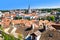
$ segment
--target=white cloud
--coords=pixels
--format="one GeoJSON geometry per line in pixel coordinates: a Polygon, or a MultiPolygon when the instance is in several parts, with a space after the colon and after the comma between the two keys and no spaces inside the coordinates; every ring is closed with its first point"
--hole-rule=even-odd
{"type": "Polygon", "coordinates": [[[41,7],[31,7],[34,9],[39,8],[37,9],[41,8],[39,9],[46,8],[60,8],[60,6],[43,6],[45,7],[39,6],[41,7]]]}

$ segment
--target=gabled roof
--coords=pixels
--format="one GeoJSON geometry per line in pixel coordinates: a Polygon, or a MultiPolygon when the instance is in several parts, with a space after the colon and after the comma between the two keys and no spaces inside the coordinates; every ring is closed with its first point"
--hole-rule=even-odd
{"type": "Polygon", "coordinates": [[[41,35],[41,32],[39,31],[37,31],[33,33],[37,36],[41,35]]]}

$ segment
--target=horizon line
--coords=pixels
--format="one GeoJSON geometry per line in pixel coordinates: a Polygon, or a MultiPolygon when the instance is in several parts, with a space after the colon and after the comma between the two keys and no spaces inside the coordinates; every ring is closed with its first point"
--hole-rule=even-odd
{"type": "MultiPolygon", "coordinates": [[[[31,7],[30,5],[30,9],[51,9],[60,8],[60,6],[51,6],[45,7],[47,6],[43,7],[31,7]]],[[[1,9],[0,10],[11,10],[22,9],[28,9],[28,7],[26,8],[13,8],[1,9]]]]}

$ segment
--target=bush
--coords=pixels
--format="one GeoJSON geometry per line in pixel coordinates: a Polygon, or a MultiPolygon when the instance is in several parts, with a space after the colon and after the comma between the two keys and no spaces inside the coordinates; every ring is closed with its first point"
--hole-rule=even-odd
{"type": "Polygon", "coordinates": [[[46,20],[53,21],[55,21],[55,17],[53,16],[47,16],[46,20]]]}
{"type": "Polygon", "coordinates": [[[20,17],[16,17],[14,18],[15,20],[22,19],[22,17],[18,16],[20,17]]]}
{"type": "Polygon", "coordinates": [[[30,17],[26,17],[25,19],[30,20],[30,17]]]}
{"type": "Polygon", "coordinates": [[[13,35],[9,35],[3,32],[2,31],[2,35],[4,39],[5,40],[21,40],[17,38],[16,39],[13,35]]]}
{"type": "Polygon", "coordinates": [[[19,40],[23,40],[23,38],[22,34],[19,34],[18,36],[19,40]]]}
{"type": "Polygon", "coordinates": [[[3,28],[0,24],[0,30],[3,30],[3,28]]]}

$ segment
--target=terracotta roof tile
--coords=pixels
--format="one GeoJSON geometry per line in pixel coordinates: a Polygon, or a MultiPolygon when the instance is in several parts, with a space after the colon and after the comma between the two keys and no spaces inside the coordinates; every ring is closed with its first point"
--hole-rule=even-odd
{"type": "Polygon", "coordinates": [[[5,26],[4,27],[6,26],[7,27],[9,27],[10,23],[10,19],[4,18],[6,19],[1,20],[4,22],[1,23],[5,26]]]}

